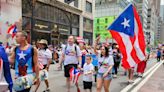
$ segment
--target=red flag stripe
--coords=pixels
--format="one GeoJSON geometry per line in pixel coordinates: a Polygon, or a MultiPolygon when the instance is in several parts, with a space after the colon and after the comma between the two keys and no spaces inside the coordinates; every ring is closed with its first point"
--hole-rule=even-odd
{"type": "Polygon", "coordinates": [[[138,37],[139,46],[142,51],[144,55],[146,55],[145,52],[145,48],[146,48],[144,35],[141,22],[140,21],[139,15],[138,15],[136,10],[134,6],[133,9],[134,13],[134,17],[136,18],[136,21],[138,25],[138,32],[137,39],[138,37]]]}
{"type": "Polygon", "coordinates": [[[110,33],[111,32],[113,39],[114,37],[120,47],[119,48],[123,56],[122,63],[124,64],[122,64],[125,69],[131,68],[130,67],[130,66],[127,60],[127,54],[125,45],[123,41],[122,42],[122,38],[116,31],[112,31],[111,29],[110,33]]]}
{"type": "Polygon", "coordinates": [[[9,28],[7,32],[9,34],[11,30],[12,29],[16,26],[14,25],[13,25],[10,27],[9,28]]]}

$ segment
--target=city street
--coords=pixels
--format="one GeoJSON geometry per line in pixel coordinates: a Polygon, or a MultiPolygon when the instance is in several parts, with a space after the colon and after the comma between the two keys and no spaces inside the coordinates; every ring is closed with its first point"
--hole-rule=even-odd
{"type": "MultiPolygon", "coordinates": [[[[58,72],[57,67],[56,65],[58,64],[51,64],[49,72],[49,79],[51,92],[66,92],[66,83],[63,73],[64,73],[63,71],[59,71],[58,72]]],[[[128,86],[127,80],[127,76],[124,76],[124,69],[123,71],[122,67],[120,67],[119,72],[119,73],[118,77],[113,79],[111,84],[110,91],[111,92],[120,92],[127,86],[128,86]]],[[[156,64],[156,59],[153,59],[149,60],[149,61],[147,65],[146,71],[144,72],[146,72],[156,64]]],[[[45,86],[44,82],[41,83],[43,84],[41,84],[39,89],[38,92],[40,92],[44,91],[46,87],[45,86]]],[[[82,91],[83,92],[82,76],[82,74],[79,80],[79,85],[82,91]]],[[[76,92],[76,88],[73,84],[71,87],[71,92],[76,92]]],[[[96,84],[94,81],[93,88],[93,92],[96,92],[96,84]]],[[[31,92],[35,87],[33,85],[31,92]]],[[[12,71],[12,75],[14,76],[13,72],[15,71],[12,71]]],[[[140,91],[143,92],[148,92],[146,91],[140,91]]],[[[143,89],[144,88],[140,89],[143,90],[143,89]]],[[[131,92],[130,90],[129,92],[131,92]]],[[[140,92],[139,90],[138,92],[140,92]]]]}
{"type": "Polygon", "coordinates": [[[80,92],[85,92],[85,89],[91,89],[92,85],[92,92],[137,92],[164,92],[164,75],[163,71],[164,65],[164,0],[0,0],[0,87],[5,89],[0,89],[0,92],[8,90],[11,92],[15,89],[13,92],[20,90],[20,92],[34,92],[36,88],[35,84],[39,83],[39,79],[42,80],[40,86],[37,91],[38,92],[63,92],[67,92],[67,85],[69,86],[68,82],[64,76],[64,64],[65,66],[65,76],[69,77],[69,76],[73,77],[71,82],[77,82],[77,77],[79,77],[78,83],[79,88],[76,88],[75,84],[71,83],[71,87],[70,92],[79,92],[80,87],[80,92]],[[34,82],[34,76],[30,76],[40,71],[36,69],[38,65],[42,71],[39,74],[39,78],[37,74],[34,82]],[[63,62],[62,70],[58,70],[58,63],[62,63],[63,62]],[[90,82],[92,80],[92,74],[94,79],[93,86],[90,82]],[[53,60],[55,63],[51,64],[49,63],[53,60]],[[49,71],[43,70],[49,68],[49,71]],[[83,74],[79,75],[82,70],[83,74]],[[97,73],[98,79],[95,77],[97,73]],[[80,70],[82,64],[83,68],[80,70]],[[94,73],[94,67],[96,71],[94,73]],[[11,74],[9,72],[11,68],[11,74]],[[96,78],[98,82],[96,83],[96,78]]]}

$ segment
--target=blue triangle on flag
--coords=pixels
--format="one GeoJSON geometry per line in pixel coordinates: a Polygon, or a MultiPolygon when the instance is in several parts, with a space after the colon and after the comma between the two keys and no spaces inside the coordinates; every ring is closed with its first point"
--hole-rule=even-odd
{"type": "Polygon", "coordinates": [[[134,20],[133,5],[131,4],[119,15],[121,16],[117,16],[119,17],[108,27],[108,31],[109,30],[120,32],[133,37],[134,35],[134,20]]]}

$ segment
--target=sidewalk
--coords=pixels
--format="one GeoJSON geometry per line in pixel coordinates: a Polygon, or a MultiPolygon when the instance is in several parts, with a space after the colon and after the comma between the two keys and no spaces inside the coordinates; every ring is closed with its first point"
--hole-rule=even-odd
{"type": "Polygon", "coordinates": [[[137,91],[140,92],[164,92],[164,65],[161,65],[150,78],[151,79],[147,79],[149,80],[140,88],[141,89],[137,91]]]}

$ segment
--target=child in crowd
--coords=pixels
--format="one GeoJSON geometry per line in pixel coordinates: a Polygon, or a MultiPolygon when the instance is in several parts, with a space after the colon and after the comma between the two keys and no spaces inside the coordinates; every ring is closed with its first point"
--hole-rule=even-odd
{"type": "Polygon", "coordinates": [[[94,67],[92,63],[92,61],[91,56],[87,55],[89,56],[86,56],[86,61],[83,68],[84,71],[83,80],[84,91],[87,92],[92,92],[92,83],[93,79],[94,67]]]}

